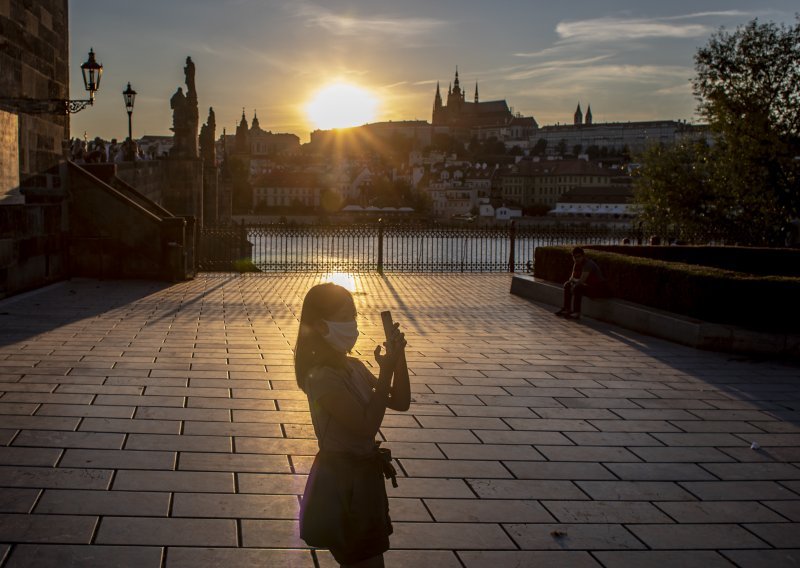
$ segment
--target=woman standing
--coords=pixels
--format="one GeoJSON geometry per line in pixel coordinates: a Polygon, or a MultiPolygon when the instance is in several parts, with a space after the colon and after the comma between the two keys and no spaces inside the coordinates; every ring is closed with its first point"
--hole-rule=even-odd
{"type": "Polygon", "coordinates": [[[364,568],[383,567],[383,554],[389,547],[389,536],[392,532],[384,477],[395,479],[390,452],[379,447],[375,439],[387,408],[407,411],[410,404],[410,387],[405,355],[405,338],[395,323],[385,343],[385,354],[378,345],[373,353],[380,370],[377,379],[360,360],[347,356],[358,339],[357,314],[352,295],[344,288],[330,282],[312,287],[304,298],[295,353],[295,372],[298,385],[307,395],[313,425],[320,449],[314,460],[301,504],[300,521],[301,538],[310,546],[330,549],[335,559],[343,566],[364,568]]]}

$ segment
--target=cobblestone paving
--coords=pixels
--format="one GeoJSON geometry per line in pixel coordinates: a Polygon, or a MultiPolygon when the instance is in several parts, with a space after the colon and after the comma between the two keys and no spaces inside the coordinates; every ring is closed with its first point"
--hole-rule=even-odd
{"type": "MultiPolygon", "coordinates": [[[[378,275],[353,277],[363,333],[356,350],[367,360],[382,334],[378,312],[389,307],[407,331],[414,403],[410,412],[388,414],[380,434],[398,459],[399,489],[389,489],[395,531],[386,564],[391,567],[500,568],[517,566],[606,567],[779,567],[800,565],[800,368],[692,350],[587,320],[578,323],[554,318],[550,309],[509,295],[509,275],[378,275]]],[[[302,296],[320,276],[237,277],[206,275],[181,284],[76,280],[0,302],[0,539],[1,568],[62,566],[140,568],[335,566],[328,552],[308,550],[297,536],[298,499],[316,447],[305,400],[293,381],[292,352],[302,296]]]]}

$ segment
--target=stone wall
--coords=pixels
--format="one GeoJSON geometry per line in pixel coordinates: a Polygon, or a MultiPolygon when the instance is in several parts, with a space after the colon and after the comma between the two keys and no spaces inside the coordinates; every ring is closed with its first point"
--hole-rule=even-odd
{"type": "Polygon", "coordinates": [[[183,279],[189,274],[187,256],[192,247],[191,236],[187,236],[187,219],[171,216],[159,207],[149,203],[131,188],[114,188],[82,167],[69,163],[69,181],[72,198],[70,205],[70,276],[106,278],[147,278],[173,280],[183,279]]]}
{"type": "Polygon", "coordinates": [[[116,171],[116,176],[127,184],[135,188],[138,192],[159,205],[164,206],[163,197],[163,188],[167,187],[169,180],[167,173],[166,160],[153,160],[151,161],[125,162],[117,164],[116,171]]]}
{"type": "Polygon", "coordinates": [[[66,247],[67,235],[67,218],[65,208],[60,204],[24,205],[0,205],[0,298],[31,289],[65,278],[67,273],[66,247]]]}
{"type": "Polygon", "coordinates": [[[65,278],[68,272],[66,249],[68,221],[56,166],[63,158],[63,148],[68,138],[69,118],[66,114],[32,113],[38,108],[59,108],[46,101],[68,98],[69,64],[68,0],[0,0],[0,298],[65,278]]]}
{"type": "Polygon", "coordinates": [[[24,197],[20,194],[19,163],[19,132],[18,115],[0,110],[0,206],[24,203],[24,197]]]}
{"type": "MultiPolygon", "coordinates": [[[[0,0],[0,101],[1,110],[18,116],[18,134],[16,138],[3,134],[0,138],[0,156],[10,156],[15,152],[9,146],[17,146],[19,181],[55,166],[63,156],[63,147],[68,138],[69,116],[62,114],[27,114],[31,103],[39,103],[52,99],[69,99],[69,57],[68,0],[38,0],[34,2],[23,0],[0,0]]],[[[14,192],[5,175],[0,190],[0,202],[4,193],[14,192]]],[[[3,118],[4,131],[9,119],[3,118]]]]}

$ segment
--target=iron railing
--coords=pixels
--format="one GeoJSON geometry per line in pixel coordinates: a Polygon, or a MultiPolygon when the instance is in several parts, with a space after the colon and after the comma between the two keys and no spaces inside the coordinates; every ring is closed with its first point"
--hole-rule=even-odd
{"type": "Polygon", "coordinates": [[[379,224],[369,225],[320,226],[316,225],[235,225],[220,227],[203,227],[200,236],[198,267],[200,271],[309,272],[520,272],[528,270],[537,246],[580,244],[620,244],[625,237],[634,240],[631,231],[579,228],[561,229],[516,227],[512,224],[501,227],[394,226],[379,224]]]}

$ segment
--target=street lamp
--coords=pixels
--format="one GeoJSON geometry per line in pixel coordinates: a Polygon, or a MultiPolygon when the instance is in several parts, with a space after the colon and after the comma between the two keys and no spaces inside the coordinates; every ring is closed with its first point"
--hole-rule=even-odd
{"type": "Polygon", "coordinates": [[[29,114],[45,114],[64,115],[78,112],[93,104],[95,93],[99,88],[104,65],[96,62],[94,50],[90,48],[87,61],[80,65],[85,88],[89,93],[89,99],[78,100],[60,99],[34,99],[26,97],[18,98],[0,98],[0,108],[4,108],[14,112],[19,112],[29,114]]]}
{"type": "Polygon", "coordinates": [[[126,156],[128,160],[133,161],[135,157],[134,154],[134,143],[132,137],[132,116],[136,91],[132,89],[130,82],[128,82],[127,87],[122,93],[128,117],[128,138],[126,142],[126,156]]]}
{"type": "MultiPolygon", "coordinates": [[[[102,64],[96,63],[95,54],[92,47],[90,49],[87,61],[80,65],[81,69],[85,88],[89,93],[90,99],[86,101],[89,105],[93,105],[94,93],[99,89],[103,68],[102,64]]],[[[83,105],[80,110],[87,105],[83,105]]]]}
{"type": "Polygon", "coordinates": [[[128,82],[126,90],[122,92],[125,104],[126,109],[128,114],[128,131],[129,135],[128,138],[132,140],[132,114],[134,106],[134,102],[137,92],[131,88],[130,82],[128,82]]]}

